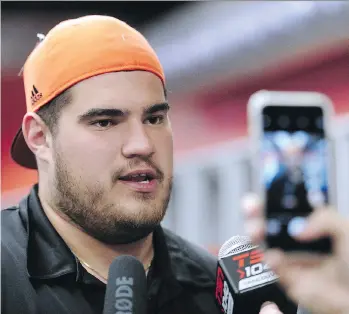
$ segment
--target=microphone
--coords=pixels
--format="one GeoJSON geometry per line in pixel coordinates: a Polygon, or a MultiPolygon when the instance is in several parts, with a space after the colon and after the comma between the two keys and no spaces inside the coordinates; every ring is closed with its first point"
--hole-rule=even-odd
{"type": "Polygon", "coordinates": [[[103,314],[146,314],[147,308],[147,284],[145,272],[142,263],[132,256],[125,255],[115,258],[109,269],[108,281],[107,284],[105,298],[103,314]]]}
{"type": "Polygon", "coordinates": [[[251,243],[248,237],[244,236],[234,236],[223,244],[219,252],[216,276],[216,285],[215,296],[216,302],[222,313],[229,314],[238,314],[242,313],[251,314],[258,314],[263,303],[267,301],[274,302],[284,314],[297,314],[297,307],[285,294],[277,283],[278,277],[263,261],[263,252],[256,246],[251,243]]]}

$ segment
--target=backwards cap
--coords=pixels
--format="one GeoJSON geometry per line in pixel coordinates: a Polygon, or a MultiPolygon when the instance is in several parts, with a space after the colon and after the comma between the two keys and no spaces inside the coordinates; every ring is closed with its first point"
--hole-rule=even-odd
{"type": "MultiPolygon", "coordinates": [[[[141,70],[150,72],[158,76],[165,86],[165,77],[162,67],[156,54],[146,39],[136,30],[124,22],[113,17],[92,15],[65,21],[55,26],[35,48],[26,61],[23,70],[24,83],[27,112],[34,112],[48,103],[68,88],[81,81],[100,74],[112,72],[141,70]]],[[[20,128],[12,144],[11,153],[13,160],[24,167],[33,169],[37,168],[35,157],[26,144],[20,128]]]]}

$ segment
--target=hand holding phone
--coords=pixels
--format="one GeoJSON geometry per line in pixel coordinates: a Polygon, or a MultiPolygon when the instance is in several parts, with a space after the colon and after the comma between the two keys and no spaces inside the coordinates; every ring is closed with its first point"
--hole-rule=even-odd
{"type": "MultiPolygon", "coordinates": [[[[349,220],[334,210],[321,210],[313,212],[307,220],[307,224],[304,230],[298,235],[298,239],[302,241],[313,239],[319,239],[321,235],[325,234],[331,237],[333,244],[333,251],[329,254],[308,254],[312,252],[300,252],[302,253],[287,252],[280,250],[266,250],[264,256],[264,261],[279,277],[278,283],[282,286],[287,295],[295,302],[301,305],[301,313],[305,307],[310,313],[324,314],[341,313],[349,313],[349,265],[347,261],[349,260],[349,220]]],[[[245,197],[242,204],[245,221],[246,230],[253,243],[260,244],[264,237],[263,233],[264,219],[262,213],[262,205],[258,197],[252,194],[245,197]]]]}
{"type": "Polygon", "coordinates": [[[315,209],[327,206],[332,202],[333,196],[332,172],[331,143],[329,133],[329,122],[333,109],[332,103],[325,95],[314,92],[293,92],[259,91],[251,96],[248,103],[248,116],[250,136],[252,140],[252,160],[254,179],[254,185],[263,202],[266,229],[265,242],[266,247],[280,248],[286,251],[315,251],[321,253],[328,253],[331,249],[330,239],[326,238],[310,242],[299,242],[293,237],[304,224],[306,219],[315,209]]]}

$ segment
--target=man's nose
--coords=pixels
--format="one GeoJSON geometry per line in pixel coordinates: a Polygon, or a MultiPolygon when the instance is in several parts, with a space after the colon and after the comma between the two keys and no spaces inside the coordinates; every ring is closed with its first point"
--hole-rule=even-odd
{"type": "Polygon", "coordinates": [[[138,123],[134,123],[129,129],[126,135],[126,138],[122,149],[122,153],[126,158],[130,158],[138,156],[146,157],[152,155],[154,152],[154,147],[152,142],[149,136],[146,131],[146,125],[138,123]]]}

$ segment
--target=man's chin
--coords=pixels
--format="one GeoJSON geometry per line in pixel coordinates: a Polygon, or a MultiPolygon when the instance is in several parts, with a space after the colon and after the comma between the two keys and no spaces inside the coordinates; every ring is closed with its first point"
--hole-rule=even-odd
{"type": "Polygon", "coordinates": [[[145,238],[155,230],[160,223],[156,223],[144,225],[141,226],[135,223],[120,224],[119,226],[115,226],[115,228],[107,229],[102,228],[98,230],[94,228],[89,230],[84,230],[89,234],[96,239],[106,244],[111,245],[124,244],[128,244],[133,243],[145,238]]]}
{"type": "Polygon", "coordinates": [[[127,207],[131,208],[131,212],[131,213],[135,212],[144,206],[151,208],[155,207],[156,206],[159,195],[157,191],[152,193],[145,193],[128,189],[126,189],[124,195],[122,199],[118,198],[117,201],[124,204],[127,204],[127,207]],[[133,211],[132,209],[136,209],[133,211]]]}

